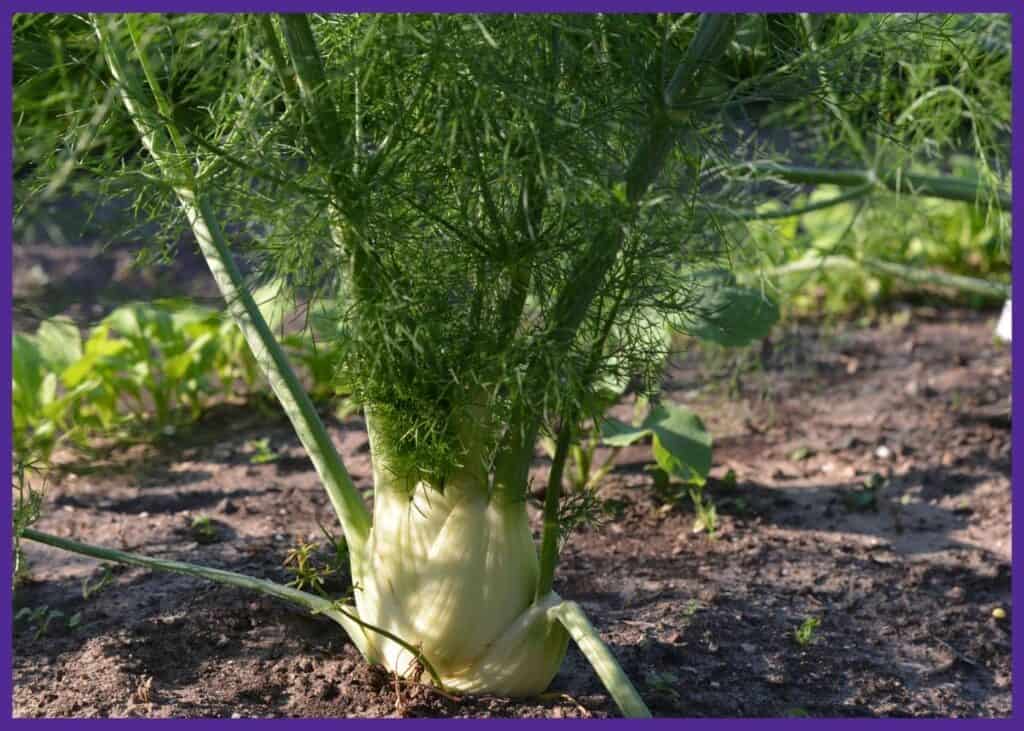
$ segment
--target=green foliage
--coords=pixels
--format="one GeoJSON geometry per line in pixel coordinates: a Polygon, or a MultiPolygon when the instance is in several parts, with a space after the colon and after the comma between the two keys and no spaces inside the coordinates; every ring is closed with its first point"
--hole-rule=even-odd
{"type": "Polygon", "coordinates": [[[703,285],[699,287],[701,297],[691,313],[687,313],[687,322],[678,324],[679,329],[700,340],[728,347],[744,346],[767,336],[771,329],[779,320],[779,309],[776,303],[763,292],[738,285],[735,276],[727,270],[710,270],[697,274],[703,285]]]}
{"type": "Polygon", "coordinates": [[[296,577],[288,584],[300,590],[311,590],[322,596],[328,596],[325,587],[325,580],[335,572],[335,567],[328,565],[320,565],[314,562],[313,555],[319,546],[315,543],[310,543],[300,540],[297,545],[290,549],[284,562],[284,566],[288,568],[296,577]]]}
{"type": "Polygon", "coordinates": [[[34,524],[40,518],[44,496],[45,482],[43,486],[35,487],[29,482],[30,474],[40,477],[40,465],[34,462],[30,463],[21,458],[17,460],[13,466],[13,493],[14,501],[12,514],[13,532],[13,568],[12,585],[15,589],[28,577],[28,570],[21,544],[21,534],[24,529],[34,524]]]}
{"type": "Polygon", "coordinates": [[[658,466],[667,473],[687,482],[703,485],[711,468],[711,437],[698,416],[688,409],[679,405],[662,403],[654,407],[640,425],[635,427],[612,418],[605,419],[601,429],[603,443],[612,446],[626,446],[648,437],[652,437],[652,453],[658,466]]]}
{"type": "MultiPolygon", "coordinates": [[[[735,16],[733,41],[692,69],[685,54],[699,23],[694,15],[366,15],[314,16],[310,36],[297,35],[300,19],[269,24],[255,16],[136,15],[132,40],[119,25],[109,31],[147,64],[156,95],[135,89],[136,103],[159,111],[176,131],[166,159],[186,161],[196,187],[237,232],[232,244],[256,273],[311,301],[337,301],[330,338],[339,344],[338,369],[310,354],[307,369],[331,374],[337,385],[377,411],[396,465],[437,481],[469,459],[490,463],[560,421],[598,416],[604,385],[633,378],[643,391],[656,392],[667,344],[653,322],[692,315],[708,297],[694,273],[738,264],[752,244],[735,212],[804,194],[803,186],[751,176],[748,163],[766,160],[849,161],[893,171],[926,166],[945,170],[943,155],[958,149],[974,154],[982,198],[1006,182],[1009,66],[1007,17],[961,15],[735,16]]],[[[79,17],[20,16],[15,28],[15,106],[19,115],[17,207],[21,217],[60,187],[70,163],[75,181],[110,200],[132,200],[134,227],[153,220],[167,233],[184,224],[171,186],[149,184],[161,178],[109,91],[90,24],[79,17]]],[[[733,341],[751,336],[722,329],[714,316],[702,325],[733,341]]],[[[172,248],[178,236],[157,235],[160,254],[172,248]]],[[[754,300],[741,297],[735,313],[746,312],[754,300]]]]}
{"type": "MultiPolygon", "coordinates": [[[[747,227],[756,248],[765,253],[765,273],[779,289],[788,310],[795,314],[844,313],[867,306],[877,306],[894,297],[921,290],[921,285],[871,266],[872,261],[891,262],[929,271],[945,272],[1008,284],[1010,280],[1009,214],[989,211],[966,203],[932,199],[915,198],[909,199],[888,199],[865,207],[862,201],[845,202],[798,216],[759,221],[747,227]],[[838,255],[849,257],[854,262],[866,262],[858,268],[844,268],[840,270],[811,266],[785,274],[787,267],[799,262],[811,262],[838,255]]],[[[970,305],[992,304],[1000,299],[971,292],[964,293],[939,283],[925,290],[970,305]]],[[[797,207],[838,197],[840,188],[824,185],[796,197],[792,204],[797,207]]],[[[766,203],[759,208],[761,214],[781,210],[779,203],[766,203]]],[[[963,167],[962,176],[971,174],[963,167]]]]}
{"type": "Polygon", "coordinates": [[[667,671],[659,671],[654,670],[647,672],[644,678],[645,682],[651,694],[665,702],[676,703],[680,702],[680,696],[677,689],[681,683],[680,678],[674,673],[667,671]]]}
{"type": "Polygon", "coordinates": [[[87,601],[92,597],[104,590],[113,580],[113,573],[109,565],[105,565],[99,578],[94,581],[87,577],[82,580],[82,598],[87,601]]]}
{"type": "Polygon", "coordinates": [[[193,537],[197,543],[202,544],[215,543],[218,539],[218,533],[217,526],[214,520],[208,516],[202,515],[198,515],[193,517],[190,528],[193,537]]]}
{"type": "Polygon", "coordinates": [[[81,613],[77,612],[65,619],[65,614],[62,610],[53,609],[48,606],[44,605],[36,608],[23,607],[14,616],[15,623],[28,627],[34,631],[34,639],[38,640],[45,635],[49,628],[55,623],[62,624],[67,631],[73,631],[81,625],[81,613]]]}
{"type": "Polygon", "coordinates": [[[843,502],[847,509],[854,512],[879,511],[879,494],[888,482],[879,473],[873,473],[860,484],[855,486],[844,492],[842,496],[843,502]]]}
{"type": "Polygon", "coordinates": [[[253,454],[250,458],[250,463],[255,464],[263,464],[272,462],[279,459],[279,455],[270,448],[269,438],[264,438],[251,441],[247,446],[253,450],[253,454]]]}
{"type": "Polygon", "coordinates": [[[802,647],[808,646],[816,640],[816,632],[821,623],[821,619],[814,617],[807,617],[794,632],[794,638],[798,645],[802,647]]]}
{"type": "MultiPolygon", "coordinates": [[[[172,433],[181,425],[197,419],[207,406],[235,395],[246,396],[264,388],[255,362],[238,328],[217,311],[182,301],[163,300],[151,303],[121,305],[94,327],[83,341],[77,326],[63,316],[44,321],[34,334],[16,333],[13,338],[13,432],[16,453],[46,458],[61,442],[85,449],[97,439],[151,438],[172,433]]],[[[288,350],[306,369],[313,395],[322,399],[335,397],[340,392],[333,374],[337,367],[338,350],[317,343],[312,328],[290,334],[286,339],[288,350]]],[[[273,289],[263,288],[261,300],[276,325],[280,326],[286,313],[273,289]]]]}

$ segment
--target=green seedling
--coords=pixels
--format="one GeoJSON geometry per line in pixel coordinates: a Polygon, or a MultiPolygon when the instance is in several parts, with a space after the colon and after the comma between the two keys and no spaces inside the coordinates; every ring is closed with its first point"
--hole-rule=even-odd
{"type": "Polygon", "coordinates": [[[677,703],[681,700],[679,694],[676,689],[680,683],[679,677],[673,673],[668,671],[650,671],[645,676],[645,683],[652,694],[673,703],[677,703]]]}
{"type": "MultiPolygon", "coordinates": [[[[34,609],[26,607],[18,611],[14,618],[16,623],[23,623],[34,628],[34,639],[38,640],[45,635],[52,624],[64,619],[65,615],[61,610],[53,609],[45,605],[34,609]]],[[[72,631],[81,625],[81,612],[76,612],[63,623],[67,630],[72,631]]]]}
{"type": "Polygon", "coordinates": [[[96,581],[91,581],[89,577],[84,578],[82,582],[82,597],[86,601],[106,588],[113,581],[113,572],[109,566],[104,566],[100,577],[96,581]]]}
{"type": "Polygon", "coordinates": [[[297,545],[290,549],[283,563],[294,574],[294,578],[288,585],[300,590],[311,590],[321,596],[326,596],[325,579],[335,573],[336,569],[331,566],[316,566],[311,558],[319,545],[315,543],[307,543],[300,539],[297,545]]]}
{"type": "Polygon", "coordinates": [[[250,441],[247,446],[253,450],[253,454],[250,458],[250,463],[255,464],[263,464],[273,462],[280,458],[280,454],[272,450],[270,446],[269,438],[262,438],[262,439],[250,441]]]}
{"type": "Polygon", "coordinates": [[[860,485],[843,494],[843,501],[849,511],[878,511],[879,494],[887,481],[879,473],[873,473],[860,485]]]}
{"type": "Polygon", "coordinates": [[[216,524],[210,517],[200,515],[193,518],[191,525],[191,532],[193,537],[197,543],[204,544],[212,543],[217,541],[219,536],[216,524]]]}
{"type": "Polygon", "coordinates": [[[807,647],[815,640],[816,632],[821,623],[820,619],[813,617],[807,617],[794,632],[794,638],[798,645],[802,647],[807,647]]]}

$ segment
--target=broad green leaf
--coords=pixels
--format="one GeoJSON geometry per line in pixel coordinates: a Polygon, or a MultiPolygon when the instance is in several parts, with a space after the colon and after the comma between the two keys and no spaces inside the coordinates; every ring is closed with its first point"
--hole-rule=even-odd
{"type": "Polygon", "coordinates": [[[671,404],[662,404],[652,411],[645,423],[650,425],[654,436],[652,451],[656,461],[662,469],[687,481],[701,484],[705,482],[711,467],[712,456],[711,447],[711,437],[698,416],[688,409],[671,404]]]}
{"type": "Polygon", "coordinates": [[[729,347],[744,346],[767,335],[780,318],[778,305],[758,290],[737,285],[731,273],[724,270],[712,270],[699,275],[696,279],[700,288],[700,299],[685,323],[678,323],[679,329],[694,337],[729,347]]]}
{"type": "Polygon", "coordinates": [[[82,357],[82,340],[78,327],[67,317],[54,317],[41,323],[36,333],[35,338],[40,354],[48,370],[58,373],[82,357]]]}
{"type": "Polygon", "coordinates": [[[14,334],[12,341],[12,384],[15,396],[15,403],[22,405],[26,408],[31,408],[36,404],[40,386],[45,375],[45,368],[38,346],[32,337],[20,334],[14,334]]]}
{"type": "Polygon", "coordinates": [[[130,349],[129,343],[123,340],[109,338],[107,328],[101,327],[96,329],[86,342],[84,356],[70,365],[61,375],[64,385],[69,388],[73,388],[96,374],[96,370],[101,367],[110,367],[111,361],[130,349]]]}
{"type": "Polygon", "coordinates": [[[604,444],[609,446],[622,447],[628,446],[650,435],[650,430],[644,426],[636,427],[614,418],[608,417],[601,422],[601,437],[604,444]]]}
{"type": "Polygon", "coordinates": [[[651,411],[640,426],[634,427],[618,420],[609,418],[602,423],[601,432],[603,443],[609,446],[628,446],[648,436],[652,436],[652,453],[658,465],[665,471],[689,482],[704,484],[711,467],[711,437],[699,417],[687,408],[673,404],[661,404],[651,411]]]}
{"type": "Polygon", "coordinates": [[[163,308],[145,304],[129,304],[117,308],[101,322],[114,332],[127,338],[138,341],[144,341],[154,346],[173,339],[176,333],[170,312],[163,308]]]}

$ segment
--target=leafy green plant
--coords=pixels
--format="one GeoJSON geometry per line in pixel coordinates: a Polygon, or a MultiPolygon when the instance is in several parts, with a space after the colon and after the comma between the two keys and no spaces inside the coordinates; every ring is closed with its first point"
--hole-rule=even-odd
{"type": "Polygon", "coordinates": [[[680,678],[673,673],[666,671],[652,671],[645,674],[645,682],[648,688],[653,695],[665,701],[673,703],[677,703],[681,700],[677,689],[680,684],[680,678]]]}
{"type": "MultiPolygon", "coordinates": [[[[576,642],[626,716],[650,715],[642,699],[578,604],[552,591],[564,529],[562,480],[574,433],[600,420],[624,381],[636,380],[643,395],[656,397],[670,341],[662,324],[726,340],[723,300],[758,324],[764,303],[733,291],[734,207],[775,191],[756,177],[782,178],[779,159],[736,160],[735,151],[766,148],[736,143],[737,118],[756,112],[767,97],[785,96],[782,118],[820,135],[821,155],[867,149],[854,124],[863,91],[876,109],[880,70],[912,53],[926,56],[953,34],[944,16],[795,17],[803,33],[785,44],[749,30],[764,23],[762,15],[418,16],[357,14],[330,16],[93,16],[82,21],[87,42],[68,40],[84,58],[99,48],[101,77],[121,95],[107,150],[86,161],[103,188],[131,192],[148,215],[169,228],[187,222],[233,317],[320,476],[345,535],[354,594],[352,603],[230,572],[93,547],[26,528],[22,536],[94,557],[202,577],[286,599],[337,621],[368,662],[451,691],[519,696],[541,693],[558,671],[570,639],[576,642]],[[334,383],[364,405],[375,487],[371,516],[240,267],[240,257],[255,278],[282,283],[275,301],[337,301],[335,337],[340,344],[334,383]],[[538,547],[525,508],[534,448],[544,434],[555,442],[538,547]],[[770,43],[770,71],[748,75],[762,63],[750,45],[770,43]],[[130,142],[122,137],[125,116],[138,133],[130,142]]],[[[684,480],[706,479],[710,441],[696,416],[658,403],[638,427],[612,428],[611,439],[651,438],[656,460],[684,480]]],[[[1001,180],[988,174],[976,181],[913,180],[927,195],[999,199],[1001,180]]],[[[873,189],[899,192],[911,159],[891,155],[855,178],[883,181],[873,189]]],[[[55,160],[41,159],[22,190],[54,170],[55,160]]],[[[38,104],[28,104],[24,124],[47,124],[38,104]]],[[[100,91],[84,81],[80,107],[100,91]]]]}
{"type": "Polygon", "coordinates": [[[253,450],[253,454],[249,459],[251,464],[263,464],[273,462],[279,459],[280,455],[270,448],[269,438],[262,438],[248,443],[249,448],[253,450]]]}
{"type": "Polygon", "coordinates": [[[38,640],[44,636],[53,623],[61,622],[67,631],[73,631],[81,625],[81,613],[77,612],[65,620],[65,614],[61,610],[53,609],[45,605],[34,608],[24,607],[16,613],[14,619],[16,623],[23,623],[34,630],[34,639],[38,640]]]}
{"type": "MultiPolygon", "coordinates": [[[[776,282],[790,310],[798,314],[813,314],[822,311],[843,315],[858,307],[876,306],[901,294],[925,292],[973,305],[991,306],[1001,302],[1009,295],[1010,259],[1008,240],[1009,213],[988,211],[962,201],[904,199],[866,208],[853,199],[789,218],[767,220],[750,229],[765,251],[776,251],[772,266],[757,273],[776,282]]],[[[843,199],[843,189],[833,185],[823,185],[793,199],[798,208],[843,199]]],[[[782,210],[779,203],[768,202],[760,209],[766,216],[782,210]]]]}
{"type": "Polygon", "coordinates": [[[802,647],[808,646],[815,641],[816,636],[816,632],[821,623],[821,619],[814,617],[806,617],[794,632],[794,638],[798,645],[802,647]]]}
{"type": "Polygon", "coordinates": [[[325,580],[336,571],[332,566],[319,566],[314,564],[312,556],[319,546],[315,543],[307,543],[300,540],[298,544],[289,551],[284,562],[284,566],[288,567],[296,577],[288,584],[300,590],[311,590],[322,596],[326,596],[325,580]]]}
{"type": "Polygon", "coordinates": [[[108,587],[113,582],[113,572],[109,566],[104,566],[100,578],[94,581],[87,577],[82,580],[82,594],[83,600],[88,600],[108,587]]]}
{"type": "Polygon", "coordinates": [[[844,492],[842,498],[847,509],[851,511],[877,511],[879,506],[879,493],[887,482],[879,473],[873,473],[860,484],[844,492]]]}
{"type": "Polygon", "coordinates": [[[196,542],[202,544],[206,544],[216,542],[219,536],[216,524],[209,516],[199,515],[193,517],[190,527],[191,533],[196,542]]]}
{"type": "MultiPolygon", "coordinates": [[[[234,394],[251,396],[262,386],[258,367],[236,325],[216,311],[183,301],[164,300],[119,306],[92,329],[84,341],[76,325],[62,316],[43,321],[34,334],[16,333],[13,338],[13,412],[15,452],[49,457],[55,447],[66,444],[83,448],[96,441],[168,436],[181,426],[198,418],[205,408],[234,394]]],[[[301,331],[285,338],[289,352],[305,366],[312,393],[325,400],[341,395],[334,378],[339,348],[318,344],[312,331],[301,331]]],[[[269,286],[256,290],[272,323],[281,319],[274,293],[277,287],[269,286]]]]}

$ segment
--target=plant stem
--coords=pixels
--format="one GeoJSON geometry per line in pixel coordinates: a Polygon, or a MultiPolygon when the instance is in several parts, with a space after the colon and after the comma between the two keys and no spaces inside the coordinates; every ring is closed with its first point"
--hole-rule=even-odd
{"type": "Polygon", "coordinates": [[[303,14],[286,14],[279,16],[285,42],[290,54],[302,101],[306,107],[313,133],[311,137],[323,155],[329,160],[334,174],[340,173],[346,157],[343,152],[347,136],[345,127],[334,103],[334,97],[329,91],[322,60],[307,16],[303,14]]]}
{"type": "Polygon", "coordinates": [[[801,260],[766,271],[767,276],[777,276],[826,269],[863,269],[903,279],[919,284],[938,286],[976,294],[997,299],[1007,299],[1011,294],[1008,286],[975,278],[924,269],[871,258],[867,258],[858,261],[842,255],[832,255],[801,260]]]}
{"type": "Polygon", "coordinates": [[[367,641],[360,624],[337,610],[335,602],[291,587],[233,572],[184,562],[150,557],[82,543],[25,527],[21,532],[21,537],[67,551],[101,560],[142,567],[147,569],[172,572],[197,577],[218,583],[255,591],[299,605],[315,613],[325,614],[342,626],[363,655],[367,653],[367,641]]]}
{"type": "MultiPolygon", "coordinates": [[[[131,70],[124,50],[102,16],[93,16],[94,25],[112,74],[122,87],[122,98],[139,131],[145,146],[157,163],[164,177],[173,185],[204,257],[232,315],[318,472],[341,523],[351,550],[353,576],[361,577],[365,559],[365,550],[371,522],[369,513],[335,449],[313,405],[264,319],[232,257],[217,218],[199,192],[194,173],[184,161],[186,154],[172,120],[160,118],[145,102],[146,98],[142,85],[131,70]],[[175,142],[167,146],[168,137],[175,142]]],[[[146,58],[140,47],[138,59],[146,70],[146,58]]],[[[157,99],[163,98],[158,88],[150,90],[157,99]]]]}
{"type": "Polygon", "coordinates": [[[588,660],[625,717],[634,718],[651,718],[651,713],[637,691],[579,605],[571,601],[564,601],[549,610],[565,628],[588,660]]]}
{"type": "Polygon", "coordinates": [[[546,492],[543,515],[543,527],[539,571],[535,595],[535,601],[545,596],[552,590],[554,573],[558,556],[558,542],[560,531],[558,511],[561,493],[563,471],[569,449],[572,431],[570,419],[565,419],[559,431],[558,435],[546,492]]]}
{"type": "MultiPolygon", "coordinates": [[[[839,103],[838,97],[835,93],[828,74],[823,67],[817,67],[816,72],[827,96],[825,102],[831,113],[839,120],[851,143],[857,151],[865,165],[871,165],[871,156],[860,132],[850,119],[839,103]]],[[[814,36],[814,32],[809,13],[801,13],[800,17],[803,24],[808,44],[812,52],[817,53],[818,47],[814,36]]]]}
{"type": "Polygon", "coordinates": [[[865,184],[849,190],[826,200],[812,202],[802,206],[777,210],[767,210],[763,211],[751,210],[732,211],[726,208],[728,213],[742,220],[773,220],[800,216],[809,213],[838,205],[865,197],[875,189],[873,184],[865,184]]]}
{"type": "MultiPolygon", "coordinates": [[[[652,114],[651,127],[645,140],[632,158],[625,177],[628,206],[635,206],[659,176],[677,136],[664,112],[665,102],[696,92],[704,72],[726,49],[735,31],[735,20],[731,15],[702,14],[696,33],[665,91],[657,110],[652,114]]],[[[610,227],[605,236],[597,236],[576,262],[567,286],[559,293],[554,306],[550,335],[553,347],[569,347],[591,303],[598,294],[608,272],[617,259],[624,239],[623,227],[610,227]]],[[[520,500],[540,425],[539,417],[528,414],[524,405],[517,404],[510,422],[510,434],[497,461],[496,492],[504,501],[520,500]]],[[[538,359],[527,376],[527,382],[536,382],[548,364],[538,359]]]]}
{"type": "Polygon", "coordinates": [[[273,62],[284,90],[286,99],[290,103],[299,103],[299,93],[294,78],[288,69],[271,16],[267,14],[259,14],[257,17],[260,28],[272,57],[273,62]]]}
{"type": "Polygon", "coordinates": [[[992,190],[975,181],[949,176],[933,176],[907,172],[902,170],[876,172],[868,170],[848,169],[833,169],[786,165],[773,162],[755,162],[745,166],[755,173],[774,175],[790,182],[802,184],[832,184],[840,186],[854,186],[879,185],[893,192],[965,202],[980,205],[989,201],[985,197],[986,192],[992,192],[991,204],[999,210],[1011,211],[1012,203],[1009,193],[1002,190],[992,190]]]}

